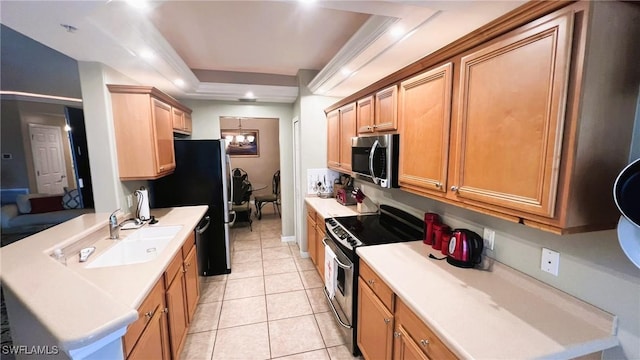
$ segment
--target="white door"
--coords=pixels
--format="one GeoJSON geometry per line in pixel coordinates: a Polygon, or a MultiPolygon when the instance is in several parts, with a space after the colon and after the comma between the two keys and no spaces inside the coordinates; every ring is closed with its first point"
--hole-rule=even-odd
{"type": "Polygon", "coordinates": [[[302,205],[303,199],[300,194],[300,143],[299,145],[300,137],[300,123],[299,118],[295,117],[293,121],[294,125],[293,134],[294,156],[293,162],[294,180],[294,227],[296,242],[301,250],[302,252],[302,237],[301,233],[302,229],[301,223],[302,219],[301,215],[303,210],[302,205]]]}
{"type": "Polygon", "coordinates": [[[29,124],[29,128],[36,180],[38,193],[59,194],[64,192],[63,188],[68,185],[68,180],[66,176],[66,165],[63,150],[63,145],[61,137],[61,132],[59,127],[33,124],[29,124]]]}

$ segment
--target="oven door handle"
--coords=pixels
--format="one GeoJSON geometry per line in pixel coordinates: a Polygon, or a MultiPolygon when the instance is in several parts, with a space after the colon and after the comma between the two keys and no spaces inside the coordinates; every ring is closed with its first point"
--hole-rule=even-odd
{"type": "Polygon", "coordinates": [[[330,298],[326,288],[323,287],[323,291],[328,302],[333,312],[335,317],[341,326],[342,326],[348,329],[354,328],[350,325],[344,322],[340,317],[335,307],[335,306],[330,298]]]}
{"type": "MultiPolygon", "coordinates": [[[[347,265],[343,263],[337,258],[337,253],[336,256],[335,261],[338,266],[346,270],[350,270],[353,266],[354,265],[347,265]]],[[[329,238],[325,237],[321,240],[324,245],[325,246],[329,246],[326,241],[329,238]]]]}

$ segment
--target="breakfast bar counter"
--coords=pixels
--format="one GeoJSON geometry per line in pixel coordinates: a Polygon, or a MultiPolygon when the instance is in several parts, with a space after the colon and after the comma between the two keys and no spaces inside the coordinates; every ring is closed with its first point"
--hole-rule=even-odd
{"type": "MultiPolygon", "coordinates": [[[[153,209],[152,214],[160,221],[155,225],[146,225],[144,227],[181,226],[180,230],[153,259],[142,263],[94,268],[87,267],[102,254],[121,240],[109,240],[108,213],[86,214],[2,248],[0,254],[2,261],[0,276],[5,294],[13,338],[20,344],[63,350],[65,356],[58,354],[60,358],[82,358],[91,354],[99,347],[112,346],[115,351],[121,351],[120,338],[126,330],[127,326],[138,318],[137,308],[162,275],[165,269],[207,210],[207,206],[191,206],[169,209],[153,209]],[[87,263],[78,263],[78,249],[95,245],[96,250],[87,263]],[[66,266],[54,259],[51,255],[55,249],[62,249],[67,257],[66,266]]],[[[121,237],[126,237],[129,230],[120,230],[121,237]]]]}
{"type": "Polygon", "coordinates": [[[357,253],[380,277],[393,291],[440,339],[457,357],[467,359],[569,359],[598,352],[617,345],[615,316],[571,296],[491,259],[485,259],[486,270],[457,268],[443,260],[439,261],[428,257],[432,253],[439,258],[444,255],[419,241],[357,248],[357,253]]]}

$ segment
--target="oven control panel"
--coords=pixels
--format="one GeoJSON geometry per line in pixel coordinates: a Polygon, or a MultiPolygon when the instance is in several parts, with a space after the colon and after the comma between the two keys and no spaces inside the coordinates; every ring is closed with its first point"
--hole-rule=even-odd
{"type": "Polygon", "coordinates": [[[330,234],[332,239],[339,242],[344,246],[351,250],[356,247],[362,245],[362,242],[355,237],[333,218],[330,218],[325,221],[327,230],[330,234]]]}

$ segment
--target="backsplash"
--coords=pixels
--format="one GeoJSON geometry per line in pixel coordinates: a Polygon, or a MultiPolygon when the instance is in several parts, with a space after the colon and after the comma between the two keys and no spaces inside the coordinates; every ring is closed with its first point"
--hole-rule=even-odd
{"type": "Polygon", "coordinates": [[[333,185],[335,180],[339,179],[339,173],[335,171],[331,170],[327,168],[320,168],[316,169],[307,169],[307,194],[329,193],[333,193],[333,185]]]}

